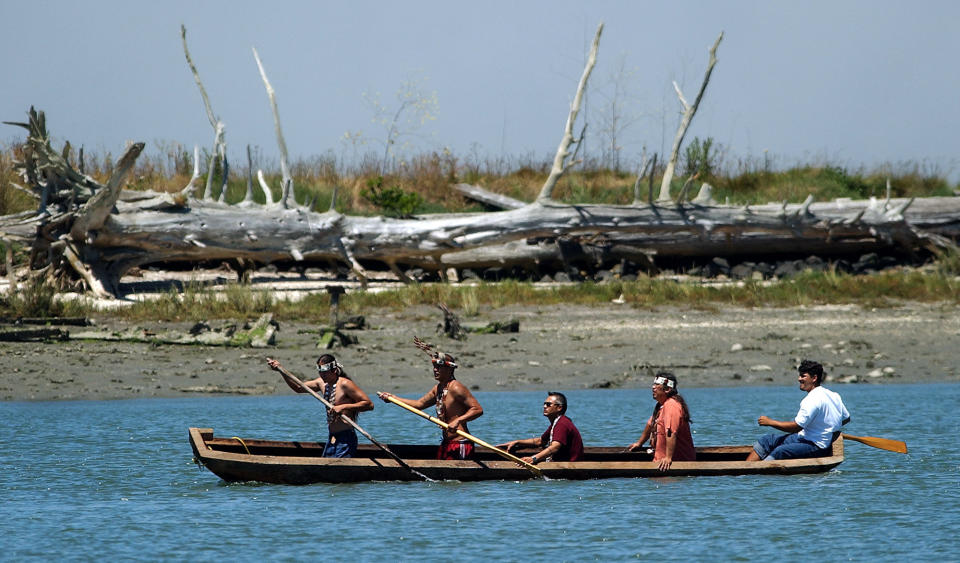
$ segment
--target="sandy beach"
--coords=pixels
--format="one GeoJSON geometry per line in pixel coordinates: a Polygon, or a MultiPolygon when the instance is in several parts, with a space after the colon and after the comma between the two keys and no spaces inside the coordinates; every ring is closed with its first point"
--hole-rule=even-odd
{"type": "MultiPolygon", "coordinates": [[[[379,390],[413,394],[424,392],[434,381],[425,355],[411,344],[416,334],[459,359],[458,378],[474,390],[564,390],[588,388],[624,388],[648,386],[653,372],[664,369],[676,372],[682,387],[702,387],[795,384],[794,367],[801,357],[823,362],[831,385],[960,381],[960,319],[955,306],[908,304],[895,308],[866,310],[856,306],[825,306],[783,309],[730,309],[707,311],[667,308],[647,310],[612,303],[604,306],[512,307],[488,311],[462,321],[470,325],[518,319],[521,331],[507,334],[471,334],[466,341],[456,341],[435,333],[442,316],[437,309],[426,307],[367,313],[368,329],[353,332],[360,344],[332,350],[351,375],[369,393],[379,390]]],[[[281,323],[275,347],[263,349],[94,341],[1,343],[0,356],[5,367],[0,384],[0,401],[106,399],[291,393],[278,374],[266,368],[265,357],[276,357],[290,370],[304,377],[315,377],[314,362],[323,351],[316,347],[316,326],[281,323]]],[[[129,326],[100,322],[101,328],[121,329],[129,326]]],[[[142,328],[161,331],[172,326],[158,324],[142,328]]]]}

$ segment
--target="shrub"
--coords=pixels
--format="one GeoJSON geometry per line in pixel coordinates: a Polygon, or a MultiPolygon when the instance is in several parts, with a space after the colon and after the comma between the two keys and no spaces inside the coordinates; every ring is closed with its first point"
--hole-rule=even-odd
{"type": "Polygon", "coordinates": [[[361,192],[362,197],[375,206],[382,210],[385,215],[397,218],[410,218],[422,205],[424,200],[418,193],[405,191],[399,185],[383,188],[383,176],[378,176],[367,181],[367,188],[361,192]]]}

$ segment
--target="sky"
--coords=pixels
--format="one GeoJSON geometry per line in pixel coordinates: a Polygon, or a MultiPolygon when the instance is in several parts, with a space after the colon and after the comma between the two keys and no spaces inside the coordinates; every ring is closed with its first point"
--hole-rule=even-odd
{"type": "MultiPolygon", "coordinates": [[[[44,111],[56,144],[67,140],[90,151],[120,155],[128,141],[145,141],[149,152],[164,154],[171,145],[212,147],[213,131],[183,52],[179,26],[186,25],[189,50],[218,117],[224,122],[231,161],[245,163],[245,146],[252,145],[266,161],[278,155],[272,111],[251,50],[256,47],[276,95],[285,140],[292,160],[330,153],[346,160],[365,150],[381,155],[387,134],[369,101],[377,96],[388,114],[400,107],[395,93],[406,83],[437,102],[431,119],[418,128],[405,124],[403,149],[414,152],[450,150],[461,159],[553,159],[596,27],[605,25],[581,120],[588,124],[587,156],[598,157],[609,143],[610,102],[617,101],[622,129],[616,135],[622,162],[636,164],[642,151],[665,153],[672,143],[681,110],[672,84],[675,80],[691,103],[700,87],[713,41],[723,32],[711,81],[686,138],[712,138],[723,150],[725,162],[768,160],[779,167],[800,163],[825,163],[869,171],[918,164],[925,171],[957,178],[960,168],[960,32],[960,3],[949,1],[901,2],[871,0],[787,2],[773,1],[611,1],[527,0],[373,2],[166,0],[161,2],[0,0],[0,48],[5,55],[0,82],[0,121],[22,121],[31,105],[44,111]]],[[[24,139],[22,129],[1,125],[0,145],[24,139]]]]}

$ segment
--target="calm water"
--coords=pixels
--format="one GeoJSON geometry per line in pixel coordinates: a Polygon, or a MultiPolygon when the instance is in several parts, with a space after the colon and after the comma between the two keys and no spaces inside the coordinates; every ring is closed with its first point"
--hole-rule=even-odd
{"type": "MultiPolygon", "coordinates": [[[[848,442],[846,461],[835,471],[816,476],[643,479],[461,483],[375,483],[300,487],[226,483],[191,463],[187,426],[212,426],[218,435],[307,440],[323,438],[321,404],[308,396],[258,397],[39,403],[1,403],[0,452],[0,559],[271,560],[420,560],[570,560],[648,558],[675,560],[960,560],[960,463],[956,435],[960,420],[960,385],[837,386],[854,418],[849,433],[904,439],[912,450],[909,457],[848,442]]],[[[693,410],[695,442],[700,445],[751,443],[761,431],[754,423],[759,413],[782,419],[792,417],[803,394],[793,387],[682,390],[693,410]]],[[[590,445],[625,445],[636,438],[653,405],[648,389],[571,391],[569,413],[590,445]]],[[[544,393],[477,393],[487,414],[470,426],[473,433],[493,443],[540,433],[547,425],[539,410],[544,393]]],[[[434,443],[439,436],[430,423],[396,407],[377,402],[376,411],[361,416],[360,424],[381,441],[434,443]]]]}

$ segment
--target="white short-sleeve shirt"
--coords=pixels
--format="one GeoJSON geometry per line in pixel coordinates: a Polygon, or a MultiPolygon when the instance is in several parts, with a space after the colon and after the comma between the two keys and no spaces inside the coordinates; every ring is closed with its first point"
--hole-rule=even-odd
{"type": "Polygon", "coordinates": [[[799,436],[816,444],[820,447],[825,449],[831,442],[833,433],[839,430],[842,426],[843,421],[850,417],[849,413],[843,403],[840,395],[821,386],[817,386],[806,395],[795,418],[795,422],[802,427],[799,436]]]}

